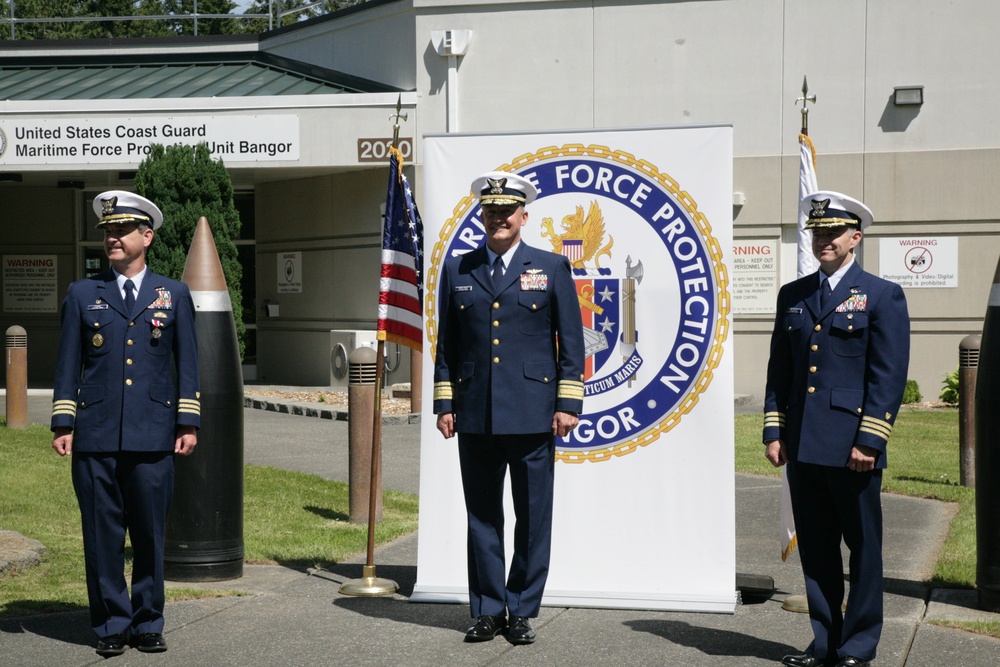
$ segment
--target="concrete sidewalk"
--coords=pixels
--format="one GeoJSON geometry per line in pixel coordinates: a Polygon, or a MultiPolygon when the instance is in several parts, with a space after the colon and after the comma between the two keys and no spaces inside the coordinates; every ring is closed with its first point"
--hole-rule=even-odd
{"type": "MultiPolygon", "coordinates": [[[[745,600],[733,615],[544,607],[536,624],[540,639],[532,646],[514,647],[501,638],[484,644],[464,644],[461,637],[469,623],[468,606],[408,603],[416,576],[416,533],[376,550],[377,575],[398,581],[401,591],[385,598],[353,598],[337,593],[343,580],[360,577],[364,556],[326,571],[304,571],[278,566],[246,566],[243,579],[196,586],[245,592],[245,596],[167,603],[167,654],[146,654],[131,650],[114,662],[120,665],[428,665],[775,665],[783,654],[803,649],[811,638],[807,616],[783,611],[780,603],[789,594],[804,593],[797,559],[782,564],[777,555],[776,528],[780,483],[772,478],[736,475],[737,572],[773,577],[778,591],[768,600],[745,600]]],[[[943,664],[991,667],[1000,660],[1000,641],[930,624],[930,620],[1000,619],[1000,615],[977,612],[974,591],[929,590],[920,583],[929,576],[955,508],[948,504],[885,494],[886,623],[876,665],[918,667],[943,664]]],[[[316,473],[329,479],[347,479],[347,422],[248,408],[245,414],[245,462],[316,473]]],[[[70,612],[0,620],[0,666],[87,665],[104,663],[94,652],[85,609],[70,612]]],[[[383,451],[386,487],[416,492],[419,460],[419,426],[407,423],[384,426],[383,451]]],[[[28,398],[31,420],[46,422],[50,397],[41,392],[28,398]]]]}

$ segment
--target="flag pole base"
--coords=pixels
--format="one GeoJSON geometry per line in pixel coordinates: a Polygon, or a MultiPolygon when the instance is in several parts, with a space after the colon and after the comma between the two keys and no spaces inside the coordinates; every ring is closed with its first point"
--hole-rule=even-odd
{"type": "Polygon", "coordinates": [[[807,599],[805,595],[788,595],[782,604],[782,610],[798,613],[808,613],[809,609],[807,599]]]}
{"type": "Polygon", "coordinates": [[[376,569],[374,565],[370,566],[364,565],[362,578],[347,580],[341,585],[339,592],[344,595],[363,596],[381,596],[394,594],[399,588],[397,583],[391,580],[376,577],[376,569]]]}

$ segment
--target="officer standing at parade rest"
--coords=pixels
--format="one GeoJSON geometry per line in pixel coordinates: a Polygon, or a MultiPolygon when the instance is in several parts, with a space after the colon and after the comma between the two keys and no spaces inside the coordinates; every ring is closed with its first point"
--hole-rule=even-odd
{"type": "Polygon", "coordinates": [[[93,200],[112,270],[71,284],[63,301],[61,331],[52,412],[53,447],[61,456],[72,455],[72,478],[81,513],[91,627],[98,638],[97,653],[103,656],[120,655],[129,643],[144,652],[164,652],[164,545],[166,517],[173,490],[174,455],[188,455],[195,449],[200,421],[199,379],[193,303],[186,285],[151,272],[146,265],[146,252],[164,219],[158,207],[143,197],[125,191],[109,191],[93,200]],[[133,550],[131,598],[124,575],[126,530],[133,550]]]}
{"type": "Polygon", "coordinates": [[[529,218],[525,207],[537,197],[536,187],[525,178],[506,172],[490,172],[474,180],[471,187],[480,200],[486,245],[445,262],[441,278],[439,320],[434,376],[434,412],[438,415],[437,428],[447,439],[456,434],[468,521],[468,570],[471,614],[477,621],[466,633],[465,641],[488,641],[505,630],[511,644],[531,644],[537,637],[529,619],[537,617],[549,569],[556,437],[566,436],[576,427],[583,402],[584,342],[579,304],[568,258],[528,246],[520,235],[529,218]],[[503,490],[508,468],[516,518],[513,559],[505,582],[503,490]]]}
{"type": "Polygon", "coordinates": [[[800,204],[813,234],[812,246],[821,270],[786,285],[779,292],[767,374],[763,436],[767,459],[775,466],[786,465],[798,543],[814,640],[802,654],[785,656],[781,662],[792,667],[864,666],[874,659],[883,624],[882,514],[880,498],[882,471],[887,465],[886,448],[905,388],[910,345],[909,318],[901,286],[863,271],[855,258],[855,250],[874,215],[863,203],[837,192],[821,191],[807,195],[800,204]],[[850,591],[842,613],[844,586],[841,539],[850,551],[850,591]]]}

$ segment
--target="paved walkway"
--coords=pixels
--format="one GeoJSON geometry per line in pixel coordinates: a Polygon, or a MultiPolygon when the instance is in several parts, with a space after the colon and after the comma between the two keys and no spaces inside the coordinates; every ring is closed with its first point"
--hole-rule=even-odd
{"type": "MultiPolygon", "coordinates": [[[[400,583],[398,594],[382,598],[354,598],[338,594],[343,580],[360,577],[363,556],[327,571],[302,571],[279,566],[246,566],[243,579],[197,586],[240,591],[247,595],[167,603],[167,653],[146,655],[130,650],[112,664],[169,666],[372,665],[546,665],[610,665],[747,666],[776,664],[782,654],[801,650],[811,638],[806,616],[781,610],[784,597],[804,592],[798,561],[782,563],[777,555],[775,518],[778,512],[779,483],[772,479],[737,474],[737,571],[773,578],[777,591],[768,599],[746,599],[733,615],[544,607],[538,620],[539,640],[532,646],[514,647],[502,639],[482,644],[463,644],[461,635],[469,623],[468,606],[408,603],[416,576],[416,533],[377,550],[377,574],[400,583]]],[[[976,610],[974,591],[929,590],[920,583],[929,576],[955,508],[948,504],[885,494],[886,624],[876,666],[922,667],[941,664],[992,667],[1000,661],[1000,641],[933,624],[932,620],[1000,619],[976,610]]],[[[309,472],[331,479],[347,480],[347,422],[250,408],[245,413],[245,454],[247,462],[309,472]]],[[[85,609],[70,612],[0,620],[0,666],[96,665],[105,662],[94,653],[85,609]]],[[[383,428],[385,487],[418,492],[419,426],[408,423],[387,423],[383,428]]],[[[47,422],[49,394],[35,391],[28,399],[31,420],[47,422]]]]}

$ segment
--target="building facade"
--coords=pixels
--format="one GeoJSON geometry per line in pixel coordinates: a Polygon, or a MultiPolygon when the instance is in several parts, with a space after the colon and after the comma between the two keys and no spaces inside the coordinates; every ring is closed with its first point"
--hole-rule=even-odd
{"type": "MultiPolygon", "coordinates": [[[[816,147],[818,185],[865,200],[877,217],[864,240],[862,264],[874,274],[913,276],[906,290],[913,328],[910,373],[927,399],[936,398],[945,374],[957,367],[959,342],[980,329],[1000,249],[1000,224],[989,186],[1000,168],[1000,135],[990,83],[1000,52],[990,33],[1000,22],[1000,4],[986,0],[939,3],[905,0],[593,0],[377,0],[258,37],[123,41],[119,43],[3,42],[0,54],[0,126],[8,144],[0,159],[0,244],[5,263],[0,329],[18,323],[29,331],[30,380],[43,385],[53,374],[58,302],[69,281],[83,276],[99,258],[87,202],[102,189],[127,188],[142,155],[44,155],[84,140],[67,138],[68,127],[202,127],[212,132],[252,225],[244,244],[255,268],[251,303],[254,346],[248,377],[273,384],[328,385],[331,379],[332,330],[374,330],[383,201],[387,175],[383,144],[391,135],[397,100],[408,118],[400,124],[418,202],[422,186],[421,137],[444,132],[486,133],[724,123],[734,124],[734,237],[740,253],[767,257],[763,294],[734,301],[733,326],[737,393],[761,398],[773,313],[766,305],[779,284],[795,277],[802,79],[809,77],[809,133],[816,147]],[[184,82],[168,76],[181,66],[216,67],[184,82]],[[148,64],[147,74],[131,80],[122,71],[130,61],[148,64]],[[101,66],[108,68],[88,88],[71,85],[101,66]],[[896,89],[922,98],[916,105],[896,96],[896,89]],[[931,257],[937,281],[920,275],[931,257]],[[27,71],[50,77],[27,86],[27,71]],[[258,148],[240,153],[240,141],[258,148]],[[58,79],[60,68],[76,72],[58,79]]],[[[403,350],[388,382],[408,381],[408,354],[403,350]]],[[[115,137],[110,144],[127,146],[129,137],[115,137]]]]}

